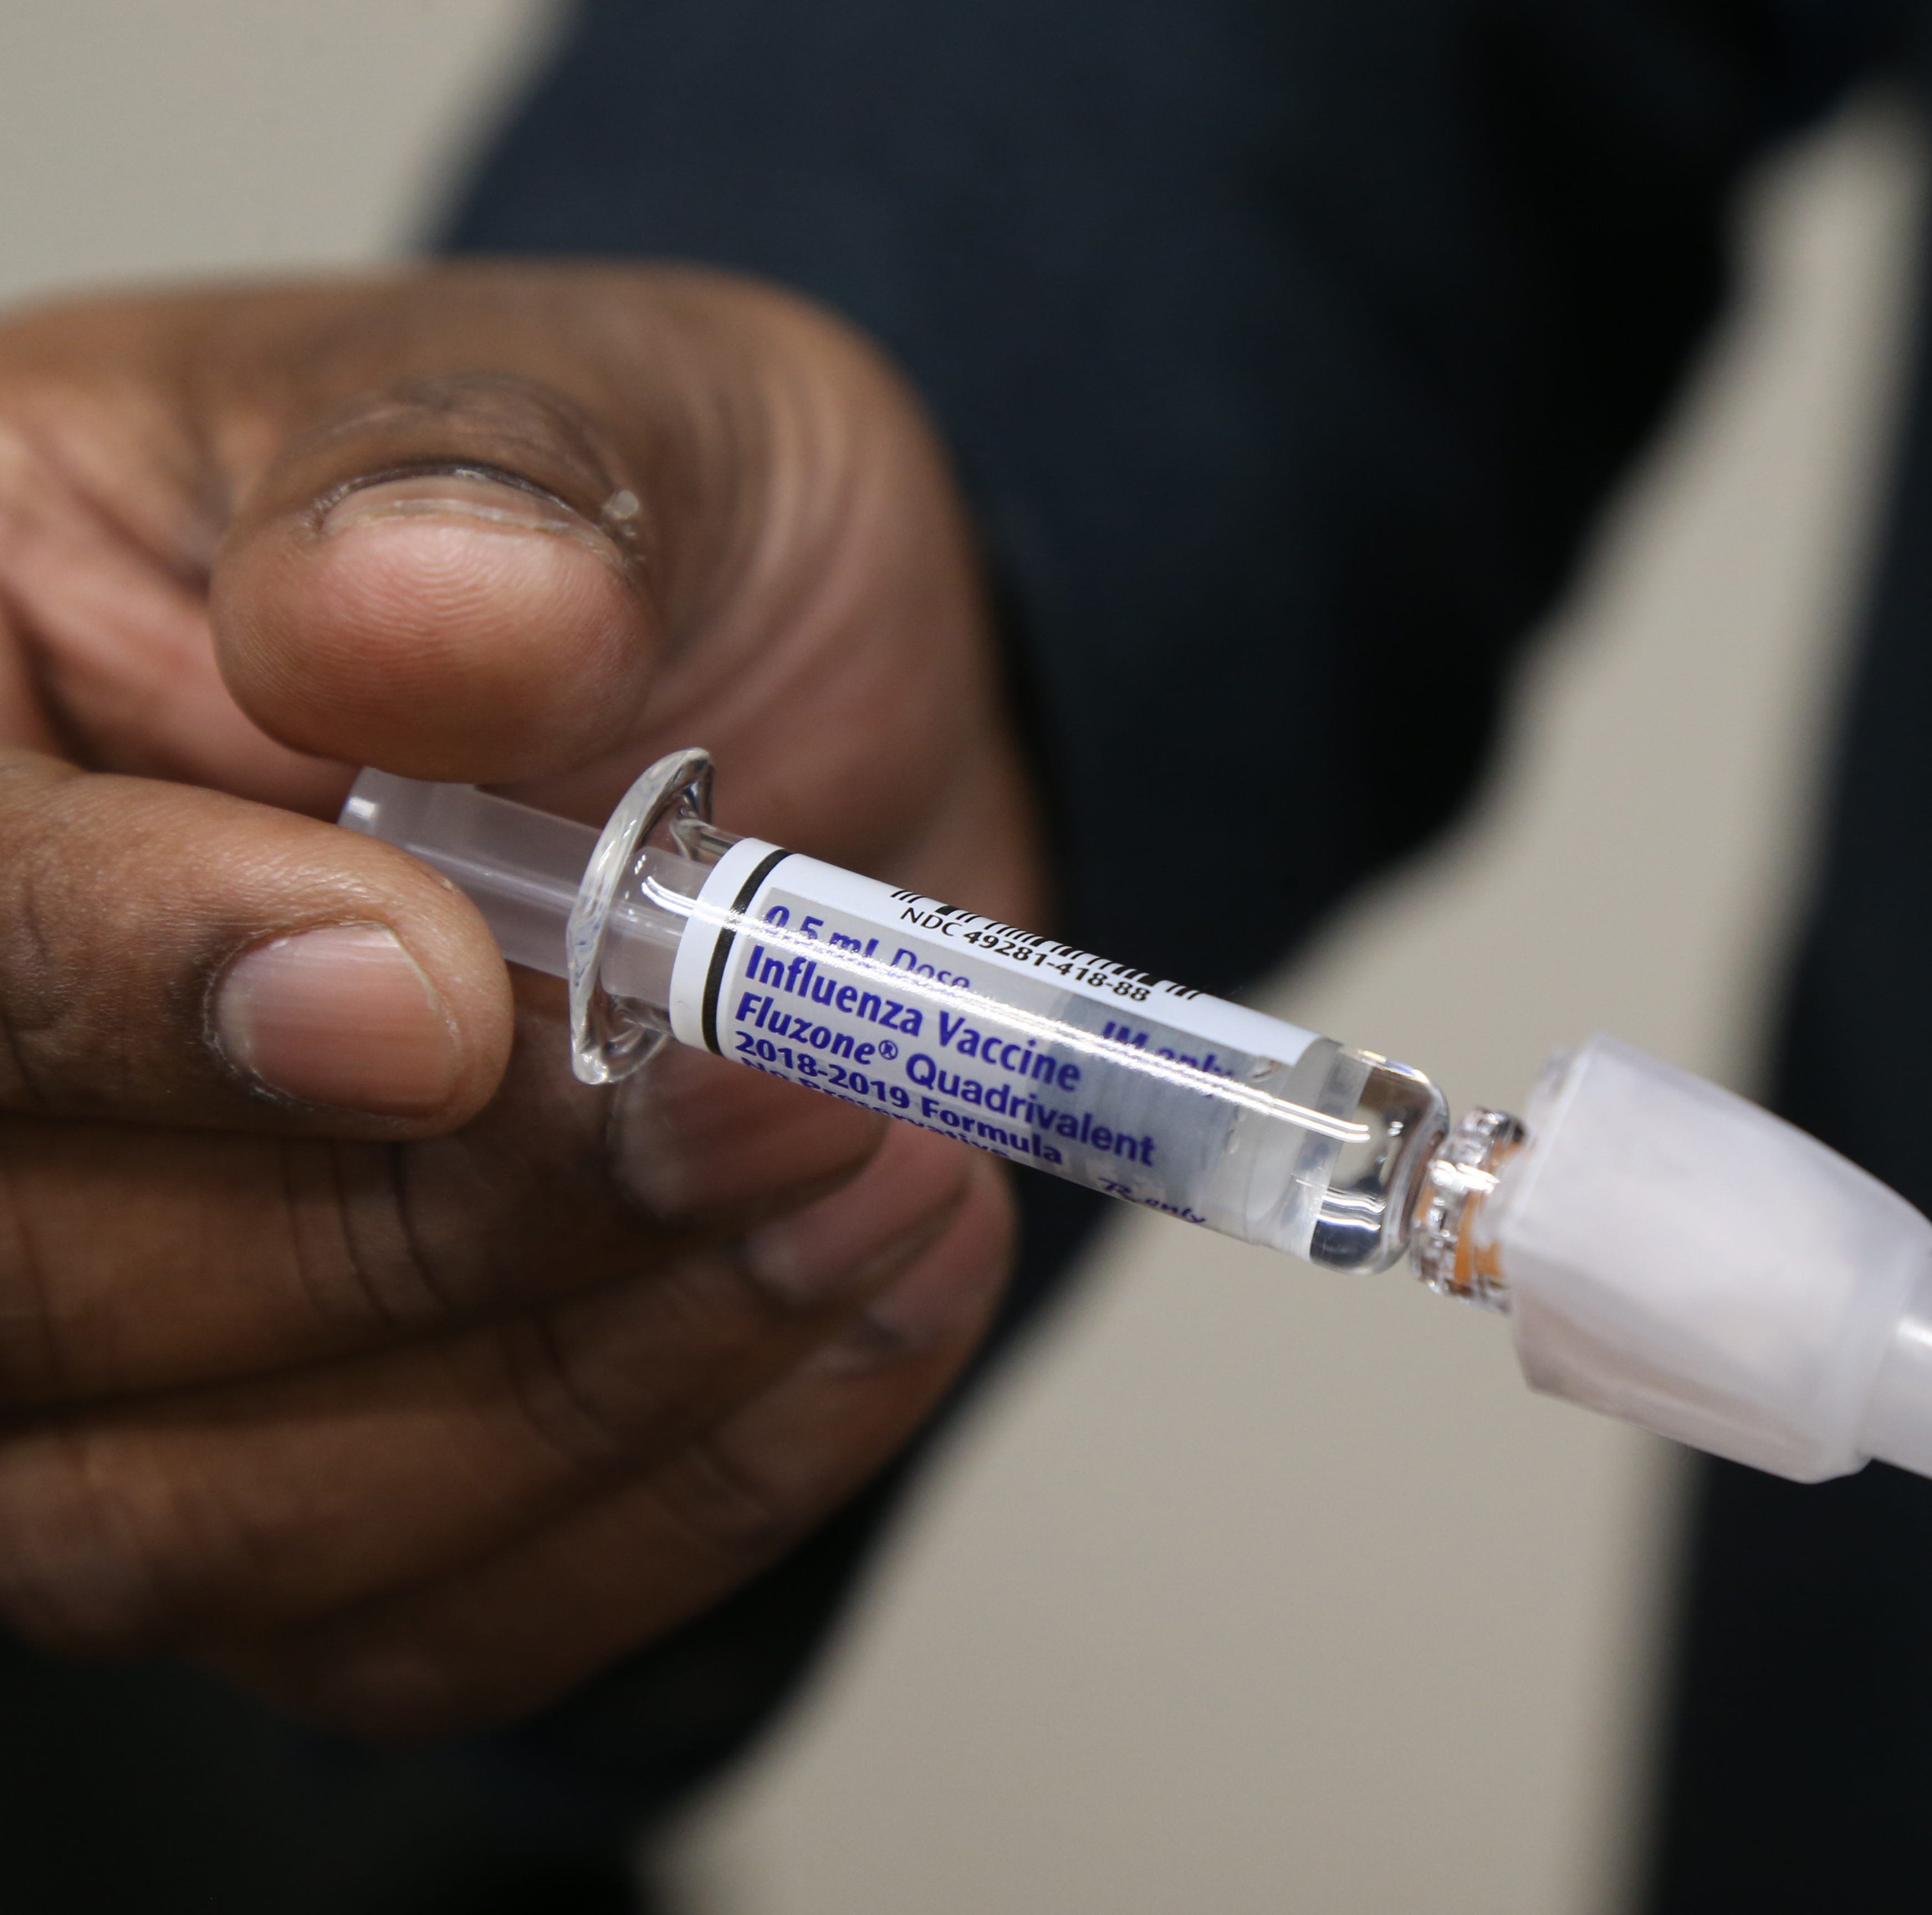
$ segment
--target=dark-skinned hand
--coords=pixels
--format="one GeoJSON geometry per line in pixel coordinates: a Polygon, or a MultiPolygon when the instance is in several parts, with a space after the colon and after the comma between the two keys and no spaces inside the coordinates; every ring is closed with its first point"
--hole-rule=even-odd
{"type": "Polygon", "coordinates": [[[308,1718],[373,1736],[444,1733],[526,1712],[714,1602],[807,1533],[906,1440],[956,1374],[994,1310],[1009,1256],[1009,1199],[989,1159],[704,1055],[672,1051],[615,1092],[572,1080],[558,986],[506,968],[474,908],[425,868],[329,823],[356,766],[486,785],[594,822],[655,755],[695,743],[717,757],[720,822],[1022,923],[1040,917],[1039,859],[964,517],[928,427],[878,356],[826,315],[752,284],[692,272],[521,266],[436,269],[387,280],[103,300],[24,314],[0,333],[0,1626],[64,1653],[187,1652],[308,1718]]]}

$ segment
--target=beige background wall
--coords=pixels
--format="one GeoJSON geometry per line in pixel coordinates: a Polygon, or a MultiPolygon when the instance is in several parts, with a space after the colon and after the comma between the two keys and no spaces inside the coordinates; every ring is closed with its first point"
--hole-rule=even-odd
{"type": "MultiPolygon", "coordinates": [[[[1675,1520],[1675,1465],[1658,1446],[1522,1392],[1501,1325],[1385,1279],[1351,1285],[1150,1218],[1123,1218],[1087,1295],[1012,1372],[950,1450],[824,1682],[764,1758],[692,1820],[680,1870],[714,1915],[1163,1915],[1178,1908],[1377,1915],[1584,1915],[1617,1905],[1675,1520]]],[[[1886,413],[1920,167],[1912,143],[1883,113],[1865,112],[1772,171],[1750,198],[1744,308],[1612,524],[1525,686],[1502,770],[1478,819],[1428,864],[1364,901],[1266,1001],[1298,1019],[1432,1069],[1459,1102],[1520,1097],[1546,1049],[1600,1023],[1687,1065],[1748,1086],[1807,847],[1818,763],[1886,413]]],[[[523,1],[16,0],[0,11],[0,296],[137,275],[354,263],[383,257],[422,228],[462,133],[542,38],[542,14],[523,1]]]]}

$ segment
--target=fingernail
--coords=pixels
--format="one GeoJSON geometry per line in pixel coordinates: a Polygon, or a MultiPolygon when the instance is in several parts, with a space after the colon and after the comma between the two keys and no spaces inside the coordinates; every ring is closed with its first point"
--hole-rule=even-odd
{"type": "Polygon", "coordinates": [[[371,525],[416,519],[456,520],[470,528],[519,533],[536,531],[572,538],[610,559],[616,556],[608,538],[562,500],[538,488],[522,487],[505,479],[460,470],[412,474],[356,487],[334,503],[321,518],[321,530],[332,536],[371,525]]]}
{"type": "Polygon", "coordinates": [[[694,1219],[826,1182],[862,1163],[876,1142],[879,1122],[860,1109],[800,1094],[771,1078],[723,1065],[706,1054],[668,1046],[644,1070],[625,1082],[614,1100],[610,1122],[614,1166],[623,1185],[651,1214],[664,1219],[694,1219]]]}
{"type": "Polygon", "coordinates": [[[982,1313],[988,1296],[997,1286],[1002,1273],[992,1264],[964,1272],[943,1248],[923,1257],[868,1307],[848,1335],[848,1340],[862,1353],[872,1354],[883,1347],[898,1355],[926,1349],[943,1341],[962,1323],[982,1313]]]}
{"type": "Polygon", "coordinates": [[[305,1103],[386,1115],[428,1115],[443,1106],[454,1090],[461,1061],[458,1040],[434,986],[392,932],[381,925],[351,925],[314,930],[275,941],[248,953],[232,967],[220,985],[212,1020],[216,1043],[228,1062],[271,1090],[305,1103]]]}
{"type": "Polygon", "coordinates": [[[770,1292],[798,1307],[812,1307],[847,1293],[862,1292],[914,1257],[948,1226],[961,1199],[961,1166],[944,1154],[903,1149],[894,1133],[861,1176],[843,1189],[748,1233],[740,1243],[740,1257],[746,1270],[770,1292]]]}
{"type": "Polygon", "coordinates": [[[735,1077],[712,1084],[700,1061],[680,1049],[668,1046],[620,1085],[612,1101],[609,1121],[614,1169],[630,1194],[658,1219],[686,1219],[722,1207],[730,1199],[735,1156],[732,1107],[738,1087],[735,1077]]]}
{"type": "MultiPolygon", "coordinates": [[[[949,1215],[946,1231],[872,1301],[846,1335],[847,1354],[862,1358],[917,1352],[947,1340],[965,1323],[982,1318],[1004,1283],[1010,1265],[1006,1242],[996,1232],[988,1234],[982,1218],[954,1229],[949,1215]]],[[[988,1175],[989,1166],[975,1166],[975,1178],[988,1175]]]]}

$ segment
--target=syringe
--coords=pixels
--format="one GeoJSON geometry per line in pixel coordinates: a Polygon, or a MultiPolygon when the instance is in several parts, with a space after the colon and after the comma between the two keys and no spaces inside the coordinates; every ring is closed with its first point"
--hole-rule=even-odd
{"type": "MultiPolygon", "coordinates": [[[[1193,1223],[1345,1271],[1382,1269],[1408,1246],[1418,1200],[1449,1129],[1442,1097],[1419,1072],[1048,938],[717,827],[710,821],[710,761],[696,750],[662,759],[632,788],[602,834],[467,786],[427,785],[366,771],[352,790],[341,821],[407,849],[451,877],[481,908],[508,957],[570,980],[576,1072],[589,1082],[610,1082],[636,1068],[668,1037],[1193,1223]]],[[[1464,1184],[1516,1133],[1504,1123],[1459,1171],[1464,1184]]],[[[1429,1278],[1460,1287],[1454,1260],[1429,1278]]]]}
{"type": "Polygon", "coordinates": [[[1479,1109],[1451,1127],[1441,1092],[1419,1071],[1056,941],[718,827],[710,821],[710,760],[692,749],[654,764],[598,833],[470,786],[427,784],[365,770],[351,791],[340,822],[410,852],[448,876],[478,905],[508,959],[568,980],[575,1071],[591,1084],[626,1076],[668,1037],[1196,1224],[1346,1271],[1383,1269],[1405,1250],[1430,1288],[1510,1312],[1521,1364],[1532,1385],[1732,1458],[1804,1481],[1848,1472],[1874,1454],[1932,1475],[1932,1223],[1834,1152],[1747,1102],[1602,1037],[1556,1058],[1524,1123],[1479,1109]]]}

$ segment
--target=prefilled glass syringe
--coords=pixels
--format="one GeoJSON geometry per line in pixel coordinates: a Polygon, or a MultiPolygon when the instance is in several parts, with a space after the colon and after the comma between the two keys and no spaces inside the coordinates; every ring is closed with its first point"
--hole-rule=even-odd
{"type": "Polygon", "coordinates": [[[1864,1172],[1750,1103],[1602,1037],[1554,1059],[1526,1116],[1477,1109],[1451,1129],[1442,1094],[1420,1072],[1082,951],[712,825],[709,758],[694,750],[661,759],[631,790],[602,833],[476,790],[364,773],[345,805],[342,824],[400,846],[445,873],[479,906],[508,959],[568,980],[576,1072],[593,1084],[623,1077],[670,1038],[1198,1224],[1345,1271],[1383,1268],[1403,1252],[1430,1287],[1508,1313],[1522,1368],[1532,1386],[1726,1457],[1804,1481],[1846,1473],[1874,1455],[1932,1476],[1932,1223],[1864,1172]]]}
{"type": "MultiPolygon", "coordinates": [[[[1166,1214],[1343,1271],[1386,1268],[1409,1244],[1450,1129],[1443,1097],[1424,1076],[1404,1066],[1096,956],[712,825],[709,758],[694,750],[660,760],[632,788],[602,834],[467,786],[429,785],[365,771],[348,799],[341,822],[406,849],[446,873],[479,905],[508,958],[570,980],[576,1071],[588,1082],[614,1081],[670,1037],[1166,1214]]],[[[1513,1135],[1505,1121],[1464,1133],[1439,1211],[1513,1135]]],[[[1480,1289],[1446,1239],[1428,1277],[1448,1287],[1480,1289]]]]}

